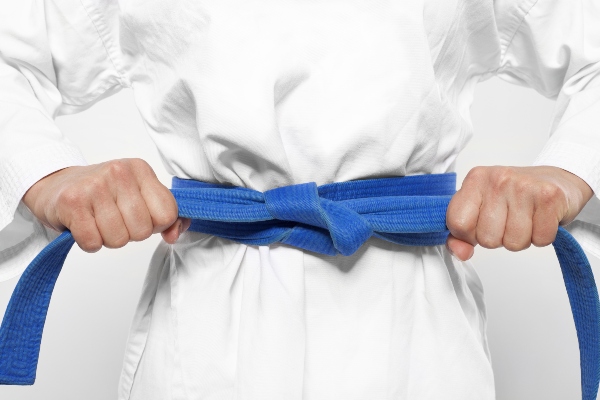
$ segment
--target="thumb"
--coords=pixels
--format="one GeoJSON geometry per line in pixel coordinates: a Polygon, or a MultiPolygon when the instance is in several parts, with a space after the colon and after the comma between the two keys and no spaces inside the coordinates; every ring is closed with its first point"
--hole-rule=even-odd
{"type": "Polygon", "coordinates": [[[191,224],[191,220],[188,218],[178,218],[173,224],[161,233],[164,241],[170,244],[174,244],[182,233],[188,230],[191,224]]]}
{"type": "Polygon", "coordinates": [[[466,261],[472,257],[474,253],[474,246],[455,237],[451,234],[449,234],[446,242],[446,246],[450,253],[462,261],[466,261]]]}

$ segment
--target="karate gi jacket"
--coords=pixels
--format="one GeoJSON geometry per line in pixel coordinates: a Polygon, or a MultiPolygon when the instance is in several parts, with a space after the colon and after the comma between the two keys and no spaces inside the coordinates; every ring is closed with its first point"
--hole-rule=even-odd
{"type": "MultiPolygon", "coordinates": [[[[474,132],[469,112],[476,83],[495,76],[533,89],[557,102],[548,140],[534,164],[558,166],[579,176],[595,191],[595,196],[569,228],[587,251],[600,256],[600,1],[594,0],[369,0],[330,1],[266,0],[4,0],[0,7],[0,280],[14,278],[57,233],[44,227],[21,202],[24,192],[39,179],[61,168],[87,164],[80,150],[57,129],[54,117],[81,111],[124,88],[132,89],[148,134],[155,143],[168,173],[181,178],[242,186],[261,191],[284,185],[313,181],[318,184],[381,177],[450,172],[474,132]]],[[[118,400],[211,399],[265,400],[318,399],[441,399],[484,400],[494,398],[494,382],[486,335],[486,315],[481,283],[471,263],[454,260],[443,246],[409,247],[371,238],[352,256],[324,256],[284,245],[252,246],[201,233],[186,232],[175,245],[160,244],[152,258],[126,349],[118,392],[118,400]]]]}

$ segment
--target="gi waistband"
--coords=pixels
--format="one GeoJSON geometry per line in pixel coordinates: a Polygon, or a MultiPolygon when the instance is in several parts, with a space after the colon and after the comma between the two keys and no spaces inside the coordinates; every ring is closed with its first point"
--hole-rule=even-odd
{"type": "MultiPolygon", "coordinates": [[[[446,226],[446,210],[456,186],[456,173],[370,179],[332,183],[319,186],[312,182],[279,187],[262,192],[246,188],[173,178],[171,190],[177,202],[180,216],[192,219],[191,230],[218,236],[249,245],[266,245],[279,242],[310,251],[333,256],[353,254],[367,240],[373,236],[402,245],[417,246],[443,245],[449,233],[446,226]]],[[[45,248],[30,264],[21,277],[13,293],[0,328],[0,384],[31,385],[35,379],[43,328],[52,291],[67,255],[74,243],[73,236],[66,230],[45,248]]],[[[600,304],[592,270],[585,254],[575,239],[564,228],[559,227],[554,246],[563,275],[572,310],[580,347],[582,393],[585,400],[596,399],[600,377],[600,304]]]]}

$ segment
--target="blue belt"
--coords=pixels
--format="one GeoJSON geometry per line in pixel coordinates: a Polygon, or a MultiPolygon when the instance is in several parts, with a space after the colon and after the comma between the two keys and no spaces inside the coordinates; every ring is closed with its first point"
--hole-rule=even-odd
{"type": "MultiPolygon", "coordinates": [[[[214,235],[250,245],[264,245],[279,242],[326,255],[352,255],[371,235],[395,243],[412,246],[431,246],[444,244],[449,233],[446,226],[446,210],[456,186],[456,174],[449,173],[338,182],[319,186],[312,182],[275,188],[263,193],[252,189],[173,178],[172,192],[177,202],[180,216],[193,219],[190,230],[214,235]]],[[[29,385],[34,384],[43,328],[51,295],[57,278],[74,241],[69,231],[65,231],[52,242],[35,258],[22,275],[12,295],[0,329],[0,384],[29,385]]],[[[600,375],[600,305],[592,270],[585,254],[575,239],[564,228],[559,227],[554,246],[563,275],[575,323],[579,343],[581,372],[582,394],[584,400],[596,400],[600,375]]]]}

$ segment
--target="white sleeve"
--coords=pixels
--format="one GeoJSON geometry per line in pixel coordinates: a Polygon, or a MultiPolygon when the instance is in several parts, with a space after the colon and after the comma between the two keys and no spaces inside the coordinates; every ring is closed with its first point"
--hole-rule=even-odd
{"type": "Polygon", "coordinates": [[[543,95],[556,101],[548,140],[532,165],[547,165],[562,168],[580,177],[591,187],[595,194],[573,223],[565,227],[575,236],[585,249],[600,258],[600,0],[494,0],[498,26],[503,44],[500,64],[496,74],[502,79],[515,84],[531,87],[543,95]]]}
{"type": "Polygon", "coordinates": [[[87,164],[79,149],[61,133],[54,121],[55,116],[81,111],[125,86],[117,45],[118,25],[113,17],[117,15],[116,2],[107,2],[103,9],[75,0],[21,0],[3,1],[0,7],[0,281],[19,275],[33,258],[57,233],[44,227],[29,211],[21,200],[25,192],[38,180],[55,171],[70,166],[87,164]]]}

